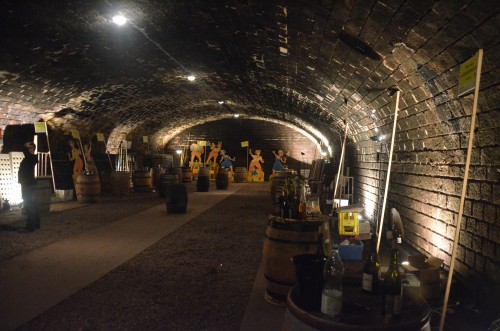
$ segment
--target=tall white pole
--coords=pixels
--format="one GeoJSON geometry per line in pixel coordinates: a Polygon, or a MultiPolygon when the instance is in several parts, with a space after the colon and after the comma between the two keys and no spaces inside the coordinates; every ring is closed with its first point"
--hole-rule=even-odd
{"type": "MultiPolygon", "coordinates": [[[[339,163],[338,172],[335,185],[333,197],[332,213],[333,215],[333,211],[335,204],[335,198],[337,194],[337,190],[339,185],[339,180],[340,180],[342,176],[345,156],[346,142],[348,127],[348,114],[349,112],[348,103],[347,99],[344,99],[346,108],[345,117],[344,137],[343,140],[341,155],[339,163]]],[[[339,200],[339,205],[340,203],[340,198],[339,200]]]]}
{"type": "Polygon", "coordinates": [[[399,89],[396,93],[396,97],[394,111],[394,118],[390,151],[385,185],[384,196],[382,207],[380,214],[379,229],[376,250],[379,253],[379,249],[385,213],[386,204],[389,185],[391,171],[392,159],[394,147],[395,136],[397,124],[397,120],[399,109],[399,104],[400,92],[399,89]]]}
{"type": "Polygon", "coordinates": [[[442,331],[444,326],[450,290],[453,274],[460,231],[468,180],[469,171],[472,151],[472,145],[474,137],[475,124],[477,109],[478,98],[480,83],[480,79],[482,67],[483,49],[479,49],[478,54],[478,59],[474,94],[473,107],[471,118],[471,123],[469,133],[468,147],[467,152],[463,183],[462,187],[460,204],[455,233],[454,243],[452,253],[450,264],[450,269],[448,275],[447,285],[442,309],[439,330],[442,331]]]}

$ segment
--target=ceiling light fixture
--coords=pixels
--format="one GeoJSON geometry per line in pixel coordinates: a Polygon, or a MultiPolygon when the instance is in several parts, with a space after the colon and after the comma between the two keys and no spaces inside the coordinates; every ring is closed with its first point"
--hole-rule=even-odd
{"type": "Polygon", "coordinates": [[[193,81],[197,78],[193,75],[189,75],[188,77],[187,75],[187,79],[190,81],[193,81]]]}
{"type": "Polygon", "coordinates": [[[127,18],[124,16],[120,14],[119,15],[115,15],[112,19],[113,23],[114,23],[120,26],[124,25],[127,21],[127,18]]]}

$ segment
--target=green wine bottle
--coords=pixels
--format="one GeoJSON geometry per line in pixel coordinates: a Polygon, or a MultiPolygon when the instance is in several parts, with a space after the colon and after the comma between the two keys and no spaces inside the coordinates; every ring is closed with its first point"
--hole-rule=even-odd
{"type": "Polygon", "coordinates": [[[383,303],[383,312],[385,316],[392,316],[396,317],[400,315],[402,306],[402,286],[401,277],[398,265],[398,254],[397,245],[394,241],[393,246],[391,253],[391,261],[387,272],[384,279],[383,303]]]}
{"type": "Polygon", "coordinates": [[[374,235],[372,235],[369,255],[365,261],[363,268],[362,283],[362,288],[365,293],[377,293],[379,288],[379,282],[380,262],[378,254],[376,248],[377,237],[374,235]]]}

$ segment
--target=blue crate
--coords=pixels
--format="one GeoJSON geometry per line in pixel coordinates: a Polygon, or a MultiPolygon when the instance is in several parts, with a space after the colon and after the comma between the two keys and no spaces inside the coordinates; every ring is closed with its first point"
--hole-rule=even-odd
{"type": "Polygon", "coordinates": [[[362,260],[363,250],[364,245],[363,244],[360,240],[349,239],[349,240],[351,244],[349,245],[339,245],[339,253],[341,260],[362,260]]]}

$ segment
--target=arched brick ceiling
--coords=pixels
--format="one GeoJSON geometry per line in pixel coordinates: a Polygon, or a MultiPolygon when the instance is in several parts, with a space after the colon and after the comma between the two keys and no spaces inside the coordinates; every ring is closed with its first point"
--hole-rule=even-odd
{"type": "MultiPolygon", "coordinates": [[[[159,141],[176,130],[219,118],[225,118],[236,112],[255,118],[287,122],[309,132],[319,132],[326,136],[335,136],[343,128],[344,96],[352,110],[349,116],[351,141],[364,141],[378,132],[388,132],[391,119],[389,88],[396,86],[402,91],[400,126],[410,129],[423,120],[418,114],[425,109],[432,109],[456,97],[450,88],[456,84],[456,66],[482,47],[491,55],[484,65],[489,70],[498,68],[498,1],[406,1],[402,0],[362,1],[166,1],[154,0],[132,1],[99,0],[71,1],[21,1],[13,0],[0,3],[0,26],[3,33],[0,42],[0,125],[31,122],[43,118],[62,130],[78,127],[82,133],[104,132],[111,137],[111,142],[120,140],[120,134],[149,134],[159,141]],[[119,11],[132,21],[121,27],[113,24],[110,19],[119,11]],[[198,77],[196,82],[188,82],[185,78],[190,71],[198,77]],[[226,100],[226,105],[219,105],[218,100],[226,100]]],[[[433,111],[433,117],[446,116],[433,111]]]]}

